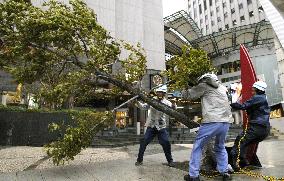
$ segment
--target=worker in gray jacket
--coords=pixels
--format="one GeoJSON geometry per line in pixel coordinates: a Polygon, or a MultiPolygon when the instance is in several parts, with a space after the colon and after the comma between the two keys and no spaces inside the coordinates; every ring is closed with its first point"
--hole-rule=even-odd
{"type": "Polygon", "coordinates": [[[193,87],[190,89],[182,91],[183,97],[187,99],[193,100],[201,98],[202,114],[203,118],[197,135],[195,141],[192,151],[190,159],[189,168],[189,174],[184,176],[184,180],[188,181],[192,181],[199,180],[199,174],[201,158],[202,154],[202,150],[205,144],[209,142],[211,138],[216,137],[215,140],[214,150],[216,154],[217,169],[223,177],[224,180],[229,179],[230,175],[228,173],[228,156],[225,147],[225,141],[227,133],[229,129],[230,124],[233,120],[228,98],[227,95],[227,88],[220,84],[216,75],[211,73],[207,73],[198,78],[198,85],[193,87]]]}
{"type": "MultiPolygon", "coordinates": [[[[162,146],[168,163],[168,166],[173,167],[174,165],[171,152],[171,145],[169,141],[169,137],[168,133],[166,129],[166,114],[160,111],[159,111],[145,103],[138,102],[138,107],[145,110],[149,109],[149,115],[146,122],[147,129],[143,140],[141,141],[138,156],[137,161],[134,165],[138,166],[143,164],[143,156],[147,146],[153,139],[157,134],[159,142],[162,146]]],[[[164,85],[156,89],[157,99],[162,103],[170,107],[176,108],[175,107],[175,105],[174,105],[169,101],[165,98],[165,96],[167,92],[167,87],[168,86],[164,85]]]]}

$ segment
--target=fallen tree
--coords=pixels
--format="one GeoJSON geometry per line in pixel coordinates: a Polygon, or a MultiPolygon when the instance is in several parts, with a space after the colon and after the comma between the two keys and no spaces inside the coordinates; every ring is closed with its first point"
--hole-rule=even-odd
{"type": "MultiPolygon", "coordinates": [[[[125,91],[143,101],[174,118],[190,128],[198,127],[198,123],[192,121],[193,115],[186,115],[160,103],[150,96],[147,91],[134,85],[134,82],[141,81],[146,71],[146,56],[144,50],[139,44],[134,46],[122,41],[115,40],[103,27],[98,24],[95,12],[91,9],[81,0],[71,0],[66,4],[52,0],[43,4],[43,8],[35,7],[30,3],[23,0],[8,0],[0,5],[0,21],[1,25],[0,30],[1,43],[0,48],[0,66],[6,71],[10,72],[18,82],[28,87],[33,87],[33,93],[42,107],[52,109],[62,109],[65,102],[71,98],[76,102],[94,97],[111,99],[112,95],[119,95],[125,91]],[[101,88],[101,79],[115,86],[110,93],[98,94],[96,90],[101,88]],[[128,57],[121,58],[121,49],[128,51],[128,57]],[[113,71],[113,65],[119,66],[121,71],[113,71]]],[[[90,144],[90,138],[99,130],[107,126],[104,122],[108,122],[112,118],[110,112],[98,113],[88,111],[74,117],[78,120],[77,127],[66,127],[64,138],[46,146],[48,155],[52,157],[55,164],[59,164],[74,158],[81,150],[90,144]]],[[[187,88],[188,84],[194,84],[197,77],[206,72],[214,70],[205,52],[189,47],[184,47],[182,55],[174,57],[170,62],[170,69],[164,72],[174,83],[170,85],[171,89],[180,89],[187,88]]],[[[57,125],[52,125],[51,130],[58,130],[63,127],[57,125]]]]}

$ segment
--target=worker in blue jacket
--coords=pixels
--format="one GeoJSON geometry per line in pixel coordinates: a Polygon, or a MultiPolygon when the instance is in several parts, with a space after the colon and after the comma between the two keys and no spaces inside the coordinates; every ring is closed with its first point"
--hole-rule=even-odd
{"type": "Polygon", "coordinates": [[[269,135],[270,127],[269,118],[270,114],[270,110],[265,92],[267,87],[266,83],[262,81],[256,81],[252,87],[253,97],[245,102],[241,104],[242,103],[231,103],[231,107],[238,110],[246,110],[249,118],[249,122],[247,132],[244,137],[244,132],[244,131],[237,136],[233,147],[231,151],[231,154],[233,162],[232,165],[235,171],[239,170],[239,165],[237,164],[238,146],[240,143],[240,163],[245,166],[250,164],[245,156],[248,145],[252,143],[258,143],[262,141],[269,135]],[[240,141],[243,136],[244,138],[240,141]]]}

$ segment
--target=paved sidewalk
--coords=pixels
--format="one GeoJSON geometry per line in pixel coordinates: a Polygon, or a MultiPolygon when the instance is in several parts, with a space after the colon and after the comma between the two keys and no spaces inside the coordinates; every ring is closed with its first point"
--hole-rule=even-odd
{"type": "MultiPolygon", "coordinates": [[[[138,145],[120,148],[106,149],[107,150],[101,149],[100,151],[110,152],[107,155],[105,152],[105,160],[94,160],[92,161],[88,158],[86,159],[90,161],[84,161],[83,157],[88,157],[91,155],[83,154],[78,156],[83,158],[77,158],[69,165],[56,167],[51,165],[45,168],[40,168],[40,165],[35,169],[30,170],[5,173],[0,173],[0,181],[18,180],[21,181],[42,180],[46,181],[51,180],[62,181],[79,180],[86,181],[90,180],[99,181],[174,181],[183,180],[183,176],[188,172],[173,168],[171,168],[161,163],[165,163],[165,157],[160,146],[158,145],[150,145],[149,149],[146,152],[143,165],[139,167],[134,166],[136,158],[136,153],[138,150],[138,145]],[[112,155],[117,158],[110,159],[112,155]]],[[[268,140],[260,143],[258,154],[260,159],[263,164],[264,168],[256,171],[258,172],[279,177],[284,176],[284,157],[282,156],[284,148],[284,140],[268,140]]],[[[173,154],[175,160],[180,162],[188,160],[191,148],[192,145],[174,145],[173,154]]],[[[233,180],[261,180],[254,178],[243,175],[233,175],[233,180]]],[[[95,154],[96,149],[90,148],[87,152],[89,153],[95,154]]],[[[208,178],[202,178],[202,180],[208,180],[208,178]]],[[[213,180],[220,180],[220,178],[216,178],[213,180]]]]}
{"type": "Polygon", "coordinates": [[[270,125],[271,123],[272,128],[274,128],[278,130],[283,133],[284,133],[284,119],[282,116],[281,118],[277,118],[273,119],[270,120],[270,125]]]}

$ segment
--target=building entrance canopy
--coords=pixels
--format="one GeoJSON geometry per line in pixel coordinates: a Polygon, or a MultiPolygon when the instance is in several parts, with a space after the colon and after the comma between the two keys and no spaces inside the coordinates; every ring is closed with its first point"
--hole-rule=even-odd
{"type": "Polygon", "coordinates": [[[215,32],[209,35],[202,36],[201,32],[195,23],[188,14],[184,11],[180,11],[165,18],[164,17],[165,29],[165,45],[166,53],[173,55],[180,54],[182,46],[187,44],[192,46],[196,48],[198,47],[206,51],[210,57],[216,57],[238,49],[240,44],[244,44],[246,47],[250,47],[259,45],[270,44],[274,43],[274,39],[275,35],[270,23],[266,21],[263,21],[253,24],[237,27],[219,32],[215,32]]]}

